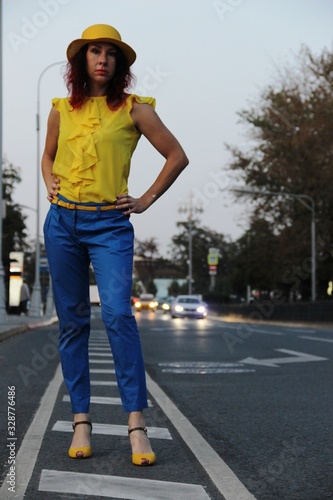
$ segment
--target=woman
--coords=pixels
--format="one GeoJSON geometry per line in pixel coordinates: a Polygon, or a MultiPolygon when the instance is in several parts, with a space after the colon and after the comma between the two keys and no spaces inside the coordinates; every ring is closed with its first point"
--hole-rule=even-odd
{"type": "Polygon", "coordinates": [[[122,40],[117,30],[109,25],[100,24],[91,26],[84,31],[81,38],[70,43],[67,50],[68,65],[65,77],[69,93],[69,98],[54,99],[48,122],[45,149],[42,160],[42,170],[47,192],[47,197],[51,204],[44,226],[45,242],[49,262],[60,329],[59,348],[64,378],[69,392],[74,420],[73,425],[74,433],[69,452],[70,457],[83,458],[91,456],[90,435],[92,427],[89,415],[90,389],[88,357],[88,342],[90,329],[89,276],[90,261],[93,266],[101,300],[102,315],[113,354],[117,381],[124,411],[129,413],[129,436],[132,448],[132,462],[136,465],[152,465],[156,459],[146,433],[143,411],[147,406],[145,373],[140,341],[136,323],[132,313],[130,301],[132,282],[133,248],[133,229],[129,219],[130,215],[143,213],[169,188],[189,162],[179,143],[162,122],[154,110],[155,100],[126,93],[132,78],[130,67],[136,59],[135,51],[122,40]],[[131,157],[142,133],[166,160],[154,183],[138,198],[129,195],[127,186],[131,157]]]}

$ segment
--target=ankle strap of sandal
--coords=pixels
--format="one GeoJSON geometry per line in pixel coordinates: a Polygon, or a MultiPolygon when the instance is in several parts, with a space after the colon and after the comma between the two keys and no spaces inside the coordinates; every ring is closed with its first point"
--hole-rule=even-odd
{"type": "Polygon", "coordinates": [[[132,433],[131,432],[139,430],[145,432],[147,435],[147,429],[146,427],[142,428],[144,427],[135,427],[133,428],[128,430],[128,434],[132,433]]]}
{"type": "Polygon", "coordinates": [[[74,431],[75,431],[75,427],[78,425],[82,424],[86,424],[90,426],[91,432],[92,430],[92,423],[89,421],[77,421],[79,422],[74,422],[72,425],[74,431]]]}

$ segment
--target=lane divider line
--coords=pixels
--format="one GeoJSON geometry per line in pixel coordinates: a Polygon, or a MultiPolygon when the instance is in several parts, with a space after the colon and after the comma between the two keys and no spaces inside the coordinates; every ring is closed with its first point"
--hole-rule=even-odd
{"type": "Polygon", "coordinates": [[[233,500],[237,499],[248,500],[255,500],[255,497],[251,494],[228,466],[202,436],[186,417],[182,414],[178,408],[150,376],[146,373],[147,386],[148,390],[159,406],[174,426],[186,444],[203,467],[217,488],[226,500],[233,500]]]}
{"type": "Polygon", "coordinates": [[[16,483],[15,494],[8,491],[8,486],[5,480],[0,490],[0,498],[4,500],[11,500],[15,497],[15,500],[23,500],[25,495],[26,490],[32,475],[37,458],[46,430],[48,424],[53,411],[57,396],[61,385],[63,381],[63,377],[60,364],[59,364],[52,379],[46,389],[36,413],[25,435],[16,457],[17,482],[16,483]]]}
{"type": "Polygon", "coordinates": [[[305,339],[311,340],[324,342],[333,343],[333,339],[322,338],[307,336],[300,336],[300,338],[305,339]]]}

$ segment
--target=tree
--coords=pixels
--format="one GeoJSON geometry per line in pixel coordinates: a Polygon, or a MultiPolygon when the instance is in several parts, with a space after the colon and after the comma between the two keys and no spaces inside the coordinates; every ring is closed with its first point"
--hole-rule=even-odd
{"type": "Polygon", "coordinates": [[[155,238],[151,238],[149,239],[141,241],[137,239],[135,241],[135,256],[139,258],[135,258],[135,270],[138,277],[142,282],[146,288],[153,288],[153,280],[155,276],[156,257],[159,255],[157,242],[155,238]]]}
{"type": "Polygon", "coordinates": [[[29,248],[27,241],[26,225],[25,221],[26,217],[22,213],[21,206],[13,201],[13,195],[16,184],[21,182],[20,169],[12,164],[6,158],[3,160],[2,187],[2,195],[6,205],[5,216],[3,220],[2,230],[3,234],[3,262],[5,273],[5,278],[8,285],[9,261],[9,255],[11,251],[21,251],[28,252],[29,248]]]}
{"type": "Polygon", "coordinates": [[[157,238],[152,237],[152,238],[145,240],[141,240],[143,241],[136,239],[135,241],[136,245],[135,246],[135,254],[146,259],[151,261],[159,255],[158,245],[156,239],[157,238]]]}
{"type": "Polygon", "coordinates": [[[257,219],[251,222],[250,228],[233,244],[230,250],[230,279],[233,293],[245,299],[246,297],[248,285],[251,290],[269,291],[278,287],[279,277],[279,272],[276,240],[277,238],[270,223],[264,219],[257,219]]]}
{"type": "MultiPolygon", "coordinates": [[[[241,122],[246,124],[250,141],[247,151],[228,146],[233,158],[230,166],[240,174],[248,188],[257,190],[308,195],[313,199],[316,206],[318,241],[331,241],[333,236],[333,192],[331,188],[333,177],[333,53],[327,50],[317,57],[308,48],[303,47],[298,55],[294,69],[287,68],[279,74],[275,82],[262,91],[257,102],[248,109],[239,113],[241,122]]],[[[281,196],[258,196],[254,196],[255,206],[252,220],[265,219],[273,225],[279,247],[281,268],[286,272],[290,266],[301,265],[310,255],[310,212],[306,209],[293,197],[281,196]]],[[[321,281],[321,289],[326,288],[328,280],[333,278],[333,259],[318,261],[318,275],[321,281]]],[[[301,286],[309,295],[310,277],[301,280],[301,286]]],[[[317,248],[317,257],[321,249],[317,248]]]]}

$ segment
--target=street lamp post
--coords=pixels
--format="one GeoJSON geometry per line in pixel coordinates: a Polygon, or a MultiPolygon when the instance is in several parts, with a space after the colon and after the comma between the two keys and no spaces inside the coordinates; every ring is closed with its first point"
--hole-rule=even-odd
{"type": "Polygon", "coordinates": [[[296,199],[311,212],[311,300],[314,302],[316,299],[316,222],[315,203],[312,197],[308,195],[282,192],[266,191],[261,191],[242,189],[232,189],[232,191],[242,194],[260,195],[265,196],[284,196],[294,198],[296,199]]]}
{"type": "Polygon", "coordinates": [[[5,301],[6,294],[5,294],[4,271],[2,259],[3,254],[2,250],[3,222],[3,211],[2,182],[2,132],[3,128],[2,125],[3,121],[2,114],[2,1],[0,0],[0,39],[1,43],[0,52],[0,322],[4,321],[6,317],[6,308],[5,301]]]}
{"type": "Polygon", "coordinates": [[[188,213],[187,223],[188,221],[188,252],[189,256],[188,261],[188,294],[191,295],[192,293],[193,271],[193,266],[192,262],[193,258],[192,235],[193,223],[193,215],[195,212],[198,213],[204,212],[201,206],[194,206],[193,201],[193,193],[190,191],[189,202],[190,203],[181,205],[179,209],[179,213],[188,213]]]}
{"type": "Polygon", "coordinates": [[[35,279],[32,292],[30,315],[35,317],[39,317],[42,315],[41,304],[41,295],[40,272],[40,244],[39,240],[40,226],[40,90],[42,77],[49,69],[57,65],[63,64],[67,61],[59,61],[49,65],[43,70],[39,76],[37,84],[37,107],[36,120],[37,142],[37,159],[36,204],[36,245],[35,256],[36,254],[35,263],[35,279]]]}
{"type": "MultiPolygon", "coordinates": [[[[52,285],[51,276],[49,276],[49,286],[47,295],[46,299],[46,303],[45,314],[47,317],[51,317],[53,313],[54,307],[54,302],[52,285]]],[[[19,205],[23,208],[31,210],[35,212],[37,212],[38,211],[34,208],[26,205],[19,205]]],[[[30,316],[30,311],[29,314],[30,316]]]]}

